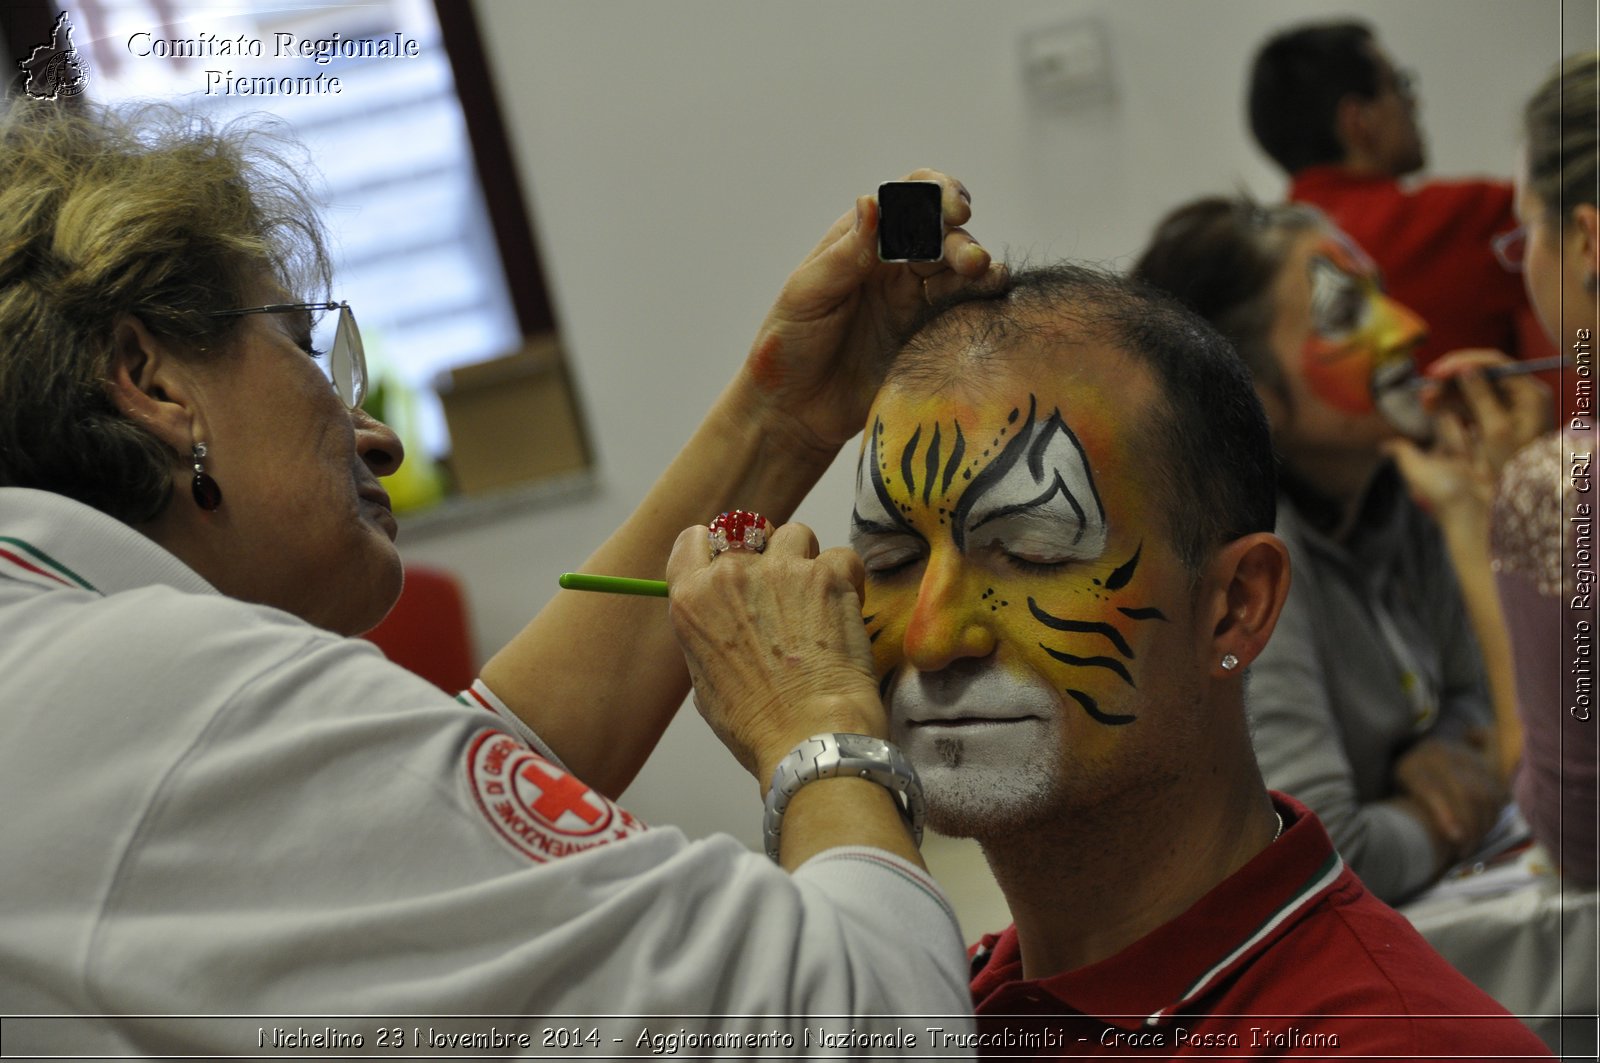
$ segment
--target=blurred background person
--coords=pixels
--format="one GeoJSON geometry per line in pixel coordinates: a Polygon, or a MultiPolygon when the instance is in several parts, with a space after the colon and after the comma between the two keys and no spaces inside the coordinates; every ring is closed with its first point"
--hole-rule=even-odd
{"type": "Polygon", "coordinates": [[[1523,744],[1504,753],[1514,773],[1517,802],[1530,827],[1571,883],[1592,887],[1596,884],[1597,726],[1592,717],[1594,594],[1592,571],[1595,494],[1591,469],[1596,440],[1592,386],[1595,336],[1600,333],[1600,227],[1596,206],[1597,139],[1600,135],[1596,54],[1573,55],[1539,87],[1526,104],[1517,191],[1520,230],[1509,244],[1508,265],[1519,269],[1543,328],[1568,357],[1561,378],[1569,413],[1549,432],[1549,396],[1525,378],[1488,379],[1483,370],[1506,362],[1491,355],[1453,356],[1437,365],[1433,375],[1449,384],[1438,411],[1452,445],[1442,453],[1397,443],[1395,452],[1432,508],[1460,512],[1455,521],[1477,529],[1458,549],[1463,573],[1492,584],[1504,613],[1499,625],[1508,633],[1523,744]]]}
{"type": "Polygon", "coordinates": [[[1497,265],[1489,240],[1516,227],[1510,181],[1447,180],[1401,183],[1424,169],[1428,154],[1419,122],[1416,76],[1394,63],[1367,23],[1354,19],[1300,24],[1271,36],[1254,56],[1248,90],[1248,124],[1258,144],[1291,179],[1287,198],[1317,206],[1375,260],[1389,295],[1422,317],[1429,333],[1414,353],[1419,367],[1460,348],[1491,348],[1531,359],[1553,353],[1530,313],[1525,292],[1497,265]]]}
{"type": "Polygon", "coordinates": [[[1406,913],[1435,946],[1491,995],[1527,1019],[1552,1047],[1571,1058],[1595,1058],[1594,1007],[1600,983],[1594,947],[1600,904],[1596,889],[1600,803],[1596,790],[1598,748],[1593,705],[1595,648],[1593,459],[1597,445],[1593,404],[1594,338],[1600,330],[1596,188],[1600,80],[1595,52],[1573,55],[1544,81],[1525,105],[1517,194],[1519,233],[1501,245],[1509,267],[1519,267],[1540,321],[1565,354],[1559,422],[1550,430],[1551,396],[1541,383],[1519,376],[1490,377],[1510,360],[1493,352],[1459,352],[1433,363],[1438,441],[1426,450],[1401,440],[1390,445],[1414,492],[1451,528],[1450,548],[1464,582],[1490,606],[1477,625],[1486,650],[1498,641],[1511,664],[1518,731],[1515,742],[1499,742],[1501,768],[1514,777],[1513,793],[1537,845],[1493,864],[1467,868],[1460,878],[1419,899],[1406,913]]]}
{"type": "Polygon", "coordinates": [[[1466,604],[1437,526],[1410,499],[1384,447],[1398,436],[1427,437],[1430,425],[1420,402],[1411,354],[1424,333],[1419,318],[1381,292],[1375,267],[1355,243],[1310,206],[1263,207],[1242,199],[1204,198],[1179,207],[1160,221],[1133,274],[1176,295],[1231,338],[1251,368],[1283,464],[1276,530],[1289,546],[1295,576],[1275,636],[1252,667],[1248,702],[1256,751],[1268,785],[1303,800],[1322,818],[1341,853],[1373,891],[1392,904],[1413,895],[1478,848],[1501,814],[1507,794],[1478,733],[1495,722],[1466,604]]]}

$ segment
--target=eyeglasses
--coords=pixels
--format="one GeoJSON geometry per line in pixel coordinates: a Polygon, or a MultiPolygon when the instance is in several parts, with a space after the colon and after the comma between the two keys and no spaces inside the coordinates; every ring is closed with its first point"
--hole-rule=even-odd
{"type": "Polygon", "coordinates": [[[1490,242],[1494,255],[1501,266],[1509,272],[1518,273],[1522,272],[1527,246],[1527,227],[1523,225],[1493,238],[1490,242]]]}
{"type": "MultiPolygon", "coordinates": [[[[283,313],[339,310],[337,324],[332,341],[326,344],[328,359],[325,369],[336,391],[349,408],[353,410],[360,407],[367,394],[368,374],[360,332],[347,301],[332,302],[288,303],[212,312],[209,316],[224,317],[263,313],[283,313]]],[[[314,343],[312,354],[318,353],[314,343]]]]}

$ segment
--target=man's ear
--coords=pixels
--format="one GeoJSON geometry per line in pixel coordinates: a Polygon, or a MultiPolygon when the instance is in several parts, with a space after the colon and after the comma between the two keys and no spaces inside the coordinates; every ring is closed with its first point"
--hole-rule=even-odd
{"type": "Polygon", "coordinates": [[[113,348],[106,388],[108,396],[124,417],[148,430],[180,455],[187,454],[197,436],[192,377],[186,364],[174,355],[171,345],[155,337],[137,317],[125,314],[116,324],[113,334],[113,348]]]}
{"type": "Polygon", "coordinates": [[[1210,562],[1209,605],[1211,671],[1214,678],[1236,676],[1257,657],[1272,635],[1290,586],[1290,561],[1286,545],[1274,534],[1259,531],[1233,541],[1221,548],[1210,562]],[[1232,657],[1236,663],[1230,668],[1221,667],[1223,658],[1232,657]]]}
{"type": "Polygon", "coordinates": [[[1370,138],[1369,100],[1350,92],[1340,99],[1336,106],[1334,118],[1334,134],[1342,147],[1346,164],[1357,161],[1365,156],[1370,138]]]}

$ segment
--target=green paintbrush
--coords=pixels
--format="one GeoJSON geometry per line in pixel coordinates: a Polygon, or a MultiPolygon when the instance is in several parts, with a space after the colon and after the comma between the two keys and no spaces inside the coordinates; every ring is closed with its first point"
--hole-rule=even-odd
{"type": "Polygon", "coordinates": [[[562,589],[661,597],[667,597],[668,590],[666,581],[568,572],[562,574],[557,581],[562,589]]]}

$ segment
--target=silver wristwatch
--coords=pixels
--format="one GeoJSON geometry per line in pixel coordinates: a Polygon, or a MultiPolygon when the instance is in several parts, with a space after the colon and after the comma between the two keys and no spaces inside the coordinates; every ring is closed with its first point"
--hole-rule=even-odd
{"type": "Polygon", "coordinates": [[[825,733],[812,736],[797,745],[776,767],[765,802],[764,842],[767,855],[777,861],[783,816],[792,797],[803,786],[816,780],[838,777],[859,777],[882,785],[894,794],[901,813],[919,846],[922,838],[925,813],[925,801],[920,782],[913,767],[898,748],[889,742],[866,735],[843,733],[825,733]]]}

